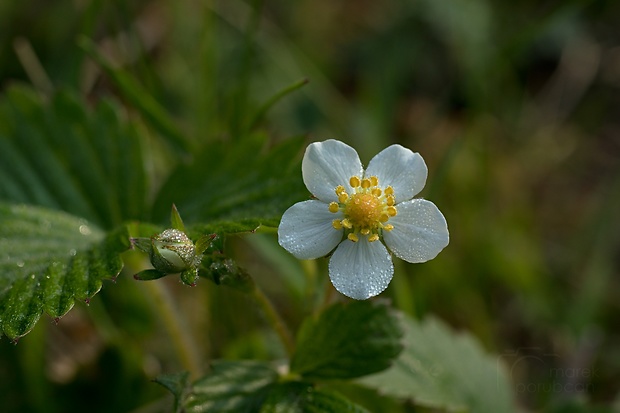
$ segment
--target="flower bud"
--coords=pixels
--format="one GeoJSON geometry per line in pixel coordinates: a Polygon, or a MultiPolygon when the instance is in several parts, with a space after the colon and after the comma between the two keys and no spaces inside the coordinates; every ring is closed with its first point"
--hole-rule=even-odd
{"type": "Polygon", "coordinates": [[[196,256],[196,251],[193,243],[184,232],[176,229],[168,229],[152,238],[152,247],[150,253],[150,257],[151,263],[155,269],[165,274],[179,273],[198,266],[200,262],[200,258],[196,256]]]}

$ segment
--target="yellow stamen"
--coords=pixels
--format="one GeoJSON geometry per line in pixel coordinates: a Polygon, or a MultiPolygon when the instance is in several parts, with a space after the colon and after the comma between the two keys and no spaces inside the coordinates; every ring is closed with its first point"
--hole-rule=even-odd
{"type": "Polygon", "coordinates": [[[328,206],[329,211],[333,213],[342,212],[343,220],[332,220],[332,227],[337,230],[343,230],[347,238],[353,242],[358,242],[361,236],[366,236],[369,242],[374,242],[381,239],[382,231],[392,231],[394,226],[387,223],[391,218],[397,215],[396,201],[393,186],[388,186],[383,189],[379,187],[379,180],[377,176],[371,176],[364,178],[357,176],[351,176],[349,180],[350,187],[339,185],[334,189],[337,196],[337,202],[330,202],[328,206]]]}

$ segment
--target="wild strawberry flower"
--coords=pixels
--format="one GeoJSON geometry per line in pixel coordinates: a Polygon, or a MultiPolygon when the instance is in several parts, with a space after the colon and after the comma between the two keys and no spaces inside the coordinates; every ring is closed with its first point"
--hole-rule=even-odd
{"type": "Polygon", "coordinates": [[[295,204],[283,214],[278,230],[279,244],[299,259],[313,259],[325,256],[333,251],[328,265],[330,279],[335,288],[344,295],[359,300],[373,297],[387,288],[394,271],[391,254],[411,263],[421,263],[434,258],[450,242],[446,219],[432,202],[414,197],[423,189],[427,176],[427,168],[422,156],[400,145],[391,145],[372,158],[365,171],[356,150],[337,140],[311,143],[307,148],[302,161],[302,174],[305,185],[315,198],[295,204]]]}

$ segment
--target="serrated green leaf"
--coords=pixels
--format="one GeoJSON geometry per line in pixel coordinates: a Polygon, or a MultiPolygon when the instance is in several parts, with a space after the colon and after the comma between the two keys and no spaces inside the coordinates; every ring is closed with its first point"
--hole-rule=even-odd
{"type": "Polygon", "coordinates": [[[103,228],[111,229],[130,219],[142,218],[145,214],[147,186],[142,150],[142,139],[135,124],[122,118],[122,110],[112,102],[103,100],[93,110],[80,98],[71,93],[59,91],[47,102],[27,86],[13,86],[8,88],[0,99],[0,199],[8,202],[33,204],[60,210],[85,218],[103,228]]]}
{"type": "Polygon", "coordinates": [[[402,332],[398,319],[386,303],[379,301],[357,301],[346,303],[338,303],[326,309],[316,318],[310,318],[305,321],[298,334],[296,350],[291,362],[291,371],[309,379],[345,379],[358,377],[384,370],[389,367],[402,348],[401,340],[402,332]]]}
{"type": "Polygon", "coordinates": [[[364,413],[368,413],[367,410],[353,403],[341,395],[335,392],[323,389],[318,389],[309,383],[299,382],[290,382],[276,385],[271,388],[267,398],[260,409],[260,413],[364,413]]]}
{"type": "Polygon", "coordinates": [[[278,374],[272,366],[263,362],[251,361],[215,361],[212,365],[212,370],[209,374],[195,382],[192,386],[183,404],[186,411],[216,413],[250,413],[257,412],[265,399],[267,390],[278,380],[278,374]]]}
{"type": "Polygon", "coordinates": [[[281,381],[280,376],[272,365],[264,362],[244,360],[240,361],[215,360],[212,364],[211,372],[187,386],[187,374],[167,375],[155,380],[170,390],[177,400],[181,400],[180,407],[176,411],[219,413],[330,413],[368,413],[365,409],[355,404],[336,392],[316,388],[310,383],[281,381]]]}
{"type": "Polygon", "coordinates": [[[154,216],[163,220],[167,215],[171,204],[175,203],[181,212],[186,222],[207,222],[224,220],[233,221],[249,219],[259,219],[259,223],[273,225],[277,224],[282,213],[295,202],[308,197],[308,193],[301,180],[300,157],[304,139],[289,139],[269,149],[266,137],[255,135],[234,143],[228,142],[211,143],[205,146],[190,164],[182,165],[175,170],[161,189],[154,205],[154,216]]]}
{"type": "Polygon", "coordinates": [[[103,279],[111,279],[118,275],[123,265],[119,255],[129,247],[129,239],[125,226],[106,235],[103,231],[85,220],[64,213],[33,206],[0,204],[0,280],[0,331],[12,339],[20,337],[29,332],[44,312],[55,318],[61,317],[71,309],[76,299],[88,300],[100,290],[103,279]]]}
{"type": "Polygon", "coordinates": [[[412,399],[416,404],[453,411],[467,411],[473,413],[484,413],[488,412],[509,413],[516,411],[507,378],[497,358],[486,354],[478,342],[466,334],[456,334],[434,317],[421,322],[406,317],[404,322],[406,347],[392,367],[384,372],[362,379],[363,384],[376,388],[384,394],[400,398],[412,399]]]}

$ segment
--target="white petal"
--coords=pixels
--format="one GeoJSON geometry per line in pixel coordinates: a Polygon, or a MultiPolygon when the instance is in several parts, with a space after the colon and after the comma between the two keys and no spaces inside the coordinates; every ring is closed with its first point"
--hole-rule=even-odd
{"type": "Polygon", "coordinates": [[[343,219],[342,212],[332,213],[328,211],[328,204],[315,200],[310,200],[294,204],[283,215],[278,230],[278,237],[280,245],[296,257],[300,259],[315,259],[326,255],[337,246],[342,239],[343,231],[334,229],[331,222],[335,219],[343,219]]]}
{"type": "Polygon", "coordinates": [[[349,297],[360,300],[372,297],[386,289],[393,276],[393,266],[391,258],[385,246],[380,241],[368,242],[366,237],[360,237],[359,242],[353,242],[347,239],[340,244],[331,257],[329,264],[329,275],[333,285],[340,292],[349,297]]]}
{"type": "Polygon", "coordinates": [[[445,218],[439,210],[432,202],[422,199],[414,199],[397,205],[397,215],[389,219],[388,223],[394,226],[393,230],[383,232],[384,241],[389,249],[399,258],[412,263],[418,263],[427,261],[436,257],[441,250],[449,244],[449,234],[445,218]]]}
{"type": "Polygon", "coordinates": [[[379,180],[379,186],[384,188],[389,185],[394,189],[396,203],[402,202],[411,199],[422,190],[425,184],[428,172],[427,167],[423,159],[419,153],[415,153],[408,149],[400,145],[391,145],[372,158],[365,173],[365,177],[376,176],[379,180]]]}
{"type": "Polygon", "coordinates": [[[349,181],[350,177],[355,176],[361,177],[363,172],[363,168],[357,152],[351,147],[337,140],[326,140],[328,141],[312,143],[308,146],[305,152],[302,163],[302,174],[305,185],[312,194],[319,199],[326,202],[336,201],[337,197],[334,190],[338,185],[342,185],[348,190],[350,190],[349,181]]]}

